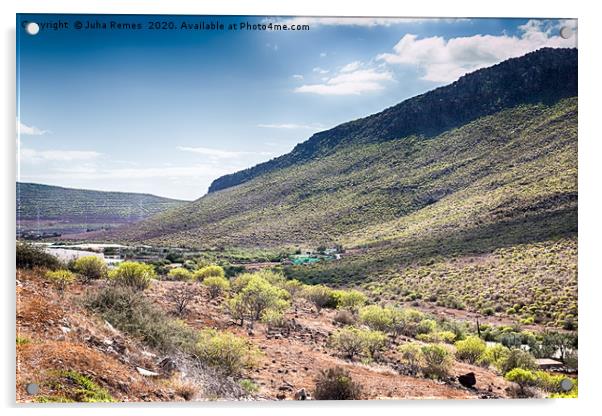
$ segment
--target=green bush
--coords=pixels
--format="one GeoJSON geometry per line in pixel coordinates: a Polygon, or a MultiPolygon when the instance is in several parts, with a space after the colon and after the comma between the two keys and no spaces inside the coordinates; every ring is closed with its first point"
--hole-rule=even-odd
{"type": "Polygon", "coordinates": [[[453,364],[453,355],[449,348],[442,344],[428,344],[421,347],[424,360],[424,364],[422,368],[423,374],[427,377],[441,379],[448,376],[453,364]]]}
{"type": "Polygon", "coordinates": [[[537,387],[547,392],[552,393],[562,393],[563,391],[561,385],[562,381],[566,378],[564,375],[556,375],[548,373],[544,371],[535,371],[536,383],[537,387]]]}
{"type": "Polygon", "coordinates": [[[176,351],[193,352],[197,337],[195,331],[180,321],[172,319],[143,296],[130,287],[117,285],[119,286],[109,286],[88,294],[85,301],[87,307],[100,315],[114,327],[139,339],[151,348],[155,348],[165,353],[172,353],[176,351]]]}
{"type": "Polygon", "coordinates": [[[56,270],[62,267],[61,262],[54,256],[44,251],[42,247],[23,242],[16,242],[16,268],[25,268],[29,269],[36,268],[43,268],[51,270],[56,270]]]}
{"type": "Polygon", "coordinates": [[[262,313],[261,322],[265,324],[270,328],[282,328],[286,326],[286,319],[284,314],[281,310],[267,309],[262,313]]]}
{"type": "Polygon", "coordinates": [[[313,396],[317,400],[357,400],[361,398],[362,387],[358,383],[354,382],[348,371],[340,367],[336,367],[323,370],[321,370],[316,379],[316,383],[313,396]]]}
{"type": "Polygon", "coordinates": [[[289,293],[292,300],[296,299],[297,295],[301,293],[304,287],[303,283],[295,279],[290,279],[292,280],[287,280],[284,284],[283,289],[284,289],[289,293]]]}
{"type": "Polygon", "coordinates": [[[244,338],[238,336],[228,332],[222,332],[212,329],[207,329],[200,331],[195,349],[195,356],[203,363],[217,369],[227,376],[239,376],[243,370],[254,367],[260,354],[259,350],[244,338]]]}
{"type": "Polygon", "coordinates": [[[463,340],[455,342],[456,351],[456,355],[457,359],[467,362],[471,364],[475,364],[484,353],[487,347],[486,342],[475,336],[470,336],[463,340]]]}
{"type": "Polygon", "coordinates": [[[203,285],[207,287],[211,298],[215,298],[223,292],[227,292],[230,288],[230,282],[226,278],[218,276],[210,276],[205,278],[202,282],[203,285]]]}
{"type": "Polygon", "coordinates": [[[339,291],[336,291],[337,308],[341,309],[345,309],[350,311],[354,313],[358,311],[361,307],[365,305],[367,301],[367,298],[365,294],[357,290],[343,290],[339,291]]]}
{"type": "Polygon", "coordinates": [[[521,368],[514,368],[505,374],[505,379],[511,382],[517,383],[523,396],[527,387],[534,386],[536,385],[537,379],[535,375],[529,370],[521,368]]]}
{"type": "Polygon", "coordinates": [[[507,358],[510,352],[510,349],[501,344],[497,343],[491,346],[487,346],[483,354],[482,353],[477,362],[480,366],[488,367],[491,365],[499,369],[503,364],[507,358]]]}
{"type": "Polygon", "coordinates": [[[246,318],[252,321],[259,320],[263,312],[268,309],[277,310],[281,310],[286,309],[289,305],[288,299],[290,295],[286,291],[271,284],[261,276],[251,276],[246,285],[236,296],[229,301],[229,309],[235,319],[240,319],[242,324],[246,318]]]}
{"type": "Polygon", "coordinates": [[[194,272],[193,278],[199,280],[203,280],[208,277],[225,277],[224,269],[220,266],[216,265],[208,265],[194,272]]]}
{"type": "Polygon", "coordinates": [[[356,328],[348,326],[334,331],[330,338],[331,345],[345,355],[347,358],[352,359],[358,356],[363,355],[375,358],[380,351],[386,346],[387,337],[383,332],[356,328]]]}
{"type": "Polygon", "coordinates": [[[532,370],[536,368],[536,363],[534,357],[528,352],[518,348],[513,348],[508,352],[507,356],[499,361],[499,370],[504,374],[505,374],[514,369],[519,368],[527,370],[532,370]]]}
{"type": "Polygon", "coordinates": [[[84,402],[88,403],[107,402],[116,402],[107,390],[101,387],[87,376],[73,370],[55,371],[49,380],[45,382],[57,395],[55,396],[45,396],[40,398],[39,402],[84,402]]]}
{"type": "Polygon", "coordinates": [[[104,260],[98,257],[94,256],[86,256],[77,258],[74,262],[73,267],[74,271],[83,277],[85,281],[106,278],[108,275],[108,269],[106,264],[104,260]]]}
{"type": "Polygon", "coordinates": [[[130,261],[120,262],[117,268],[114,269],[109,272],[109,279],[121,285],[129,287],[136,290],[143,290],[150,286],[151,282],[156,276],[153,266],[142,263],[130,261]]]}
{"type": "Polygon", "coordinates": [[[170,280],[181,281],[189,281],[193,280],[193,273],[188,270],[188,269],[181,267],[178,267],[170,269],[167,275],[170,280]]]}
{"type": "Polygon", "coordinates": [[[449,331],[434,331],[436,332],[426,333],[416,335],[416,339],[426,342],[431,343],[453,343],[456,338],[456,336],[453,332],[449,331]]]}
{"type": "Polygon", "coordinates": [[[421,344],[414,342],[403,344],[398,348],[401,358],[401,362],[406,366],[408,370],[411,374],[416,375],[421,370],[425,363],[424,354],[423,355],[421,344]]]}
{"type": "Polygon", "coordinates": [[[67,286],[75,282],[76,277],[71,271],[67,270],[58,270],[56,271],[47,271],[45,277],[50,281],[61,291],[64,291],[67,286]]]}
{"type": "Polygon", "coordinates": [[[377,331],[390,332],[392,329],[394,321],[391,309],[382,307],[375,305],[369,305],[359,309],[359,318],[360,322],[377,331]]]}
{"type": "Polygon", "coordinates": [[[334,298],[334,291],[326,286],[320,285],[309,285],[304,288],[302,292],[302,296],[306,299],[314,304],[319,312],[322,308],[327,307],[332,307],[336,306],[336,302],[334,298]]]}
{"type": "Polygon", "coordinates": [[[418,324],[416,327],[416,333],[419,334],[427,334],[431,333],[436,330],[437,325],[436,321],[431,319],[422,319],[418,324]]]}

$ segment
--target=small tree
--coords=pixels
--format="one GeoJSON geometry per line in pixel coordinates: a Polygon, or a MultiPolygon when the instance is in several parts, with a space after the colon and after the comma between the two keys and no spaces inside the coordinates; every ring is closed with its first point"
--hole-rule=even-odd
{"type": "Polygon", "coordinates": [[[424,365],[422,369],[423,374],[427,377],[440,379],[448,376],[450,370],[453,364],[453,357],[451,352],[444,344],[428,344],[421,347],[424,358],[424,365]]]}
{"type": "Polygon", "coordinates": [[[76,278],[72,272],[68,270],[59,270],[55,271],[50,271],[46,272],[46,278],[49,280],[59,289],[62,294],[66,287],[71,284],[75,282],[76,278]]]}
{"type": "Polygon", "coordinates": [[[357,313],[358,310],[366,304],[367,298],[365,294],[357,290],[348,290],[344,291],[337,291],[337,308],[349,310],[353,313],[357,313]]]}
{"type": "Polygon", "coordinates": [[[536,376],[530,371],[525,369],[519,368],[514,368],[508,372],[505,376],[506,380],[516,383],[519,386],[521,395],[525,396],[525,388],[536,384],[537,380],[536,376]]]}
{"type": "Polygon", "coordinates": [[[168,297],[174,304],[175,313],[179,316],[184,315],[189,304],[194,301],[197,295],[197,291],[196,287],[189,283],[187,283],[172,289],[168,295],[168,297]]]}
{"type": "Polygon", "coordinates": [[[478,360],[478,364],[483,366],[488,367],[492,365],[498,368],[500,367],[502,363],[506,360],[511,350],[501,344],[497,343],[491,346],[488,346],[478,360]]]}
{"type": "Polygon", "coordinates": [[[193,280],[193,274],[188,269],[181,267],[175,267],[177,268],[172,268],[168,273],[167,275],[170,280],[183,281],[189,281],[193,280]]]}
{"type": "Polygon", "coordinates": [[[74,261],[73,268],[76,273],[80,274],[85,281],[106,278],[108,275],[108,269],[106,264],[104,260],[99,257],[95,256],[83,256],[85,257],[80,257],[74,261]]]}
{"type": "Polygon", "coordinates": [[[223,267],[216,265],[208,265],[194,272],[194,279],[201,281],[208,277],[225,277],[225,273],[223,267]]]}
{"type": "Polygon", "coordinates": [[[321,309],[326,306],[333,302],[333,290],[325,286],[321,285],[311,285],[305,287],[303,291],[303,297],[315,305],[319,314],[321,309]]]}
{"type": "Polygon", "coordinates": [[[463,340],[455,342],[456,350],[456,356],[459,360],[467,362],[471,364],[475,364],[484,353],[486,350],[487,346],[485,342],[479,338],[475,336],[470,336],[463,340]]]}
{"type": "Polygon", "coordinates": [[[314,398],[317,400],[357,400],[361,398],[361,385],[353,381],[349,372],[340,367],[336,367],[324,370],[321,370],[316,379],[316,384],[314,392],[314,398]]]}
{"type": "Polygon", "coordinates": [[[387,336],[383,332],[377,331],[368,330],[364,330],[362,334],[364,345],[364,347],[372,359],[377,359],[380,354],[385,347],[387,343],[387,336]]]}
{"type": "Polygon", "coordinates": [[[109,279],[119,284],[130,287],[136,290],[143,290],[150,286],[151,282],[156,276],[153,266],[142,263],[130,261],[126,261],[119,264],[117,268],[109,272],[109,279]]]}
{"type": "Polygon", "coordinates": [[[221,293],[229,290],[230,286],[230,282],[226,278],[218,276],[210,276],[205,278],[202,282],[203,285],[207,287],[210,295],[210,298],[213,299],[220,295],[221,293]]]}
{"type": "Polygon", "coordinates": [[[293,301],[294,301],[299,293],[303,290],[304,284],[299,281],[295,279],[291,279],[293,280],[287,280],[284,285],[283,289],[284,289],[290,294],[292,302],[293,301]]]}

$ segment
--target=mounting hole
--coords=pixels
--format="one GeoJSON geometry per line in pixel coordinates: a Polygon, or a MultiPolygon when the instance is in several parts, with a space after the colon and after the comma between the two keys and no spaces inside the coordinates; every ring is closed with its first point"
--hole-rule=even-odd
{"type": "Polygon", "coordinates": [[[33,36],[39,33],[40,28],[38,24],[34,22],[30,22],[26,25],[25,29],[28,34],[33,36]]]}
{"type": "Polygon", "coordinates": [[[560,29],[560,36],[564,39],[568,39],[572,37],[573,35],[573,31],[570,27],[566,26],[565,26],[560,29]]]}
{"type": "Polygon", "coordinates": [[[26,390],[29,395],[34,395],[38,394],[39,390],[39,385],[35,383],[30,383],[26,385],[26,390]]]}
{"type": "Polygon", "coordinates": [[[566,378],[561,381],[560,386],[562,390],[567,392],[571,390],[573,386],[573,384],[572,380],[566,378]]]}

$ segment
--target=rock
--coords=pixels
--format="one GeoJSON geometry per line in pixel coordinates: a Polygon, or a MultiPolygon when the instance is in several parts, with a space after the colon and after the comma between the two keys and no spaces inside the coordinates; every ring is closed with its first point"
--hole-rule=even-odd
{"type": "Polygon", "coordinates": [[[65,326],[61,326],[60,329],[64,334],[66,334],[70,332],[71,332],[71,328],[65,326]]]}
{"type": "Polygon", "coordinates": [[[286,394],[282,392],[279,392],[276,396],[277,399],[280,400],[284,400],[286,398],[286,394]]]}
{"type": "Polygon", "coordinates": [[[156,377],[160,375],[161,374],[145,369],[140,367],[136,367],[137,372],[143,376],[148,377],[156,377]]]}
{"type": "Polygon", "coordinates": [[[466,374],[458,376],[458,382],[463,386],[469,388],[473,388],[476,383],[476,378],[475,373],[471,372],[466,374]]]}
{"type": "Polygon", "coordinates": [[[278,388],[280,392],[281,391],[290,391],[294,390],[288,385],[283,385],[278,388]]]}
{"type": "Polygon", "coordinates": [[[169,357],[164,357],[158,364],[164,374],[171,375],[177,368],[177,366],[174,360],[169,357]]]}
{"type": "Polygon", "coordinates": [[[308,394],[304,388],[303,388],[294,393],[294,400],[307,400],[309,399],[309,395],[308,394]]]}

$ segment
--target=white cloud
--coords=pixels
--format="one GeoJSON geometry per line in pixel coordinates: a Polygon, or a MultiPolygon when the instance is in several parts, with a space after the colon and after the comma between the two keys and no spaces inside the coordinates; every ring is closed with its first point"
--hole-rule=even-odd
{"type": "Polygon", "coordinates": [[[29,148],[21,148],[19,155],[20,160],[25,163],[30,163],[34,164],[44,162],[63,162],[87,160],[92,160],[101,156],[103,154],[93,151],[65,150],[45,150],[41,151],[29,148]]]}
{"type": "MultiPolygon", "coordinates": [[[[443,19],[439,18],[398,18],[376,17],[294,17],[292,18],[279,19],[275,21],[280,24],[295,25],[310,25],[310,27],[325,26],[361,26],[365,27],[388,26],[399,24],[421,23],[428,22],[441,21],[451,23],[469,20],[463,19],[447,18],[443,19]]],[[[266,19],[266,21],[273,21],[273,19],[266,19]]]]}
{"type": "Polygon", "coordinates": [[[304,78],[304,76],[300,74],[296,74],[292,75],[293,78],[297,80],[303,80],[304,78]]]}
{"type": "Polygon", "coordinates": [[[195,147],[177,146],[176,148],[181,151],[189,152],[202,155],[214,160],[223,159],[237,159],[243,157],[254,155],[267,156],[273,154],[269,152],[256,152],[234,151],[202,147],[195,147]]]}
{"type": "Polygon", "coordinates": [[[488,66],[492,65],[507,59],[520,56],[543,47],[576,47],[576,35],[566,39],[561,38],[558,33],[559,26],[564,25],[576,29],[576,21],[562,21],[557,24],[540,20],[530,20],[525,25],[519,26],[520,36],[495,35],[480,35],[447,39],[437,36],[425,38],[421,38],[413,34],[405,34],[394,47],[394,53],[387,53],[381,54],[376,58],[390,64],[415,65],[423,71],[422,79],[441,83],[454,81],[466,73],[488,66]]]}
{"type": "Polygon", "coordinates": [[[279,124],[259,124],[256,126],[262,128],[285,129],[313,129],[322,128],[322,126],[318,124],[311,125],[307,125],[290,123],[283,123],[279,124]]]}
{"type": "Polygon", "coordinates": [[[324,69],[320,67],[315,67],[311,70],[316,73],[323,74],[329,73],[329,70],[324,69]]]}
{"type": "Polygon", "coordinates": [[[373,69],[357,69],[353,70],[356,64],[352,63],[344,67],[345,71],[341,70],[337,75],[326,79],[320,84],[309,84],[298,87],[294,91],[300,93],[312,93],[322,95],[356,95],[367,92],[382,90],[384,87],[383,82],[392,81],[393,77],[391,72],[373,69]]]}
{"type": "Polygon", "coordinates": [[[321,52],[320,55],[320,57],[326,57],[327,55],[327,53],[325,52],[321,52]]]}
{"type": "Polygon", "coordinates": [[[361,62],[359,61],[354,61],[344,66],[340,69],[340,72],[349,72],[356,71],[361,66],[361,62]]]}
{"type": "Polygon", "coordinates": [[[29,126],[17,120],[17,130],[18,136],[23,135],[34,135],[36,136],[43,135],[50,132],[47,130],[43,130],[38,128],[34,126],[29,126]]]}

